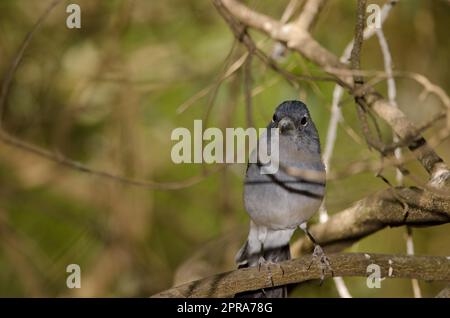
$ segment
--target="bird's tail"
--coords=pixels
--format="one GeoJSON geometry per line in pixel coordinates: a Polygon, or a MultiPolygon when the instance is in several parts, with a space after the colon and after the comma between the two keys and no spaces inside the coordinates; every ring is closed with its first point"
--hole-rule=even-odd
{"type": "MultiPolygon", "coordinates": [[[[246,242],[236,256],[236,261],[238,265],[238,268],[242,268],[259,266],[259,260],[262,255],[267,263],[277,263],[291,259],[289,244],[283,245],[284,246],[265,249],[263,253],[251,253],[248,240],[246,242]]],[[[235,298],[287,298],[287,286],[282,286],[280,287],[274,287],[261,290],[243,292],[235,295],[235,298]]]]}

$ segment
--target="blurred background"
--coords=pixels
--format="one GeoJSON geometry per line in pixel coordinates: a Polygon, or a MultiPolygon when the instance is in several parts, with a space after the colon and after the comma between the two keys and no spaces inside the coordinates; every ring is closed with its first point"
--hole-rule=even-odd
{"type": "MultiPolygon", "coordinates": [[[[172,129],[179,127],[193,128],[193,119],[204,119],[204,127],[247,127],[242,66],[221,82],[224,73],[245,54],[245,48],[235,42],[232,34],[209,0],[79,0],[63,1],[53,10],[33,37],[11,84],[2,119],[2,129],[22,140],[100,171],[106,171],[132,179],[175,182],[181,189],[158,190],[126,184],[69,168],[14,146],[0,143],[0,296],[148,296],[174,285],[234,268],[234,255],[245,239],[249,220],[242,203],[244,164],[226,165],[173,164],[170,157],[172,129]],[[67,29],[65,7],[73,1],[81,6],[81,29],[67,29]],[[66,266],[73,263],[81,266],[81,289],[67,289],[66,284],[66,266]],[[193,177],[201,181],[184,187],[193,177]]],[[[440,0],[402,0],[392,11],[384,27],[396,70],[422,73],[448,92],[450,84],[448,31],[450,26],[450,3],[440,0]]],[[[329,82],[300,82],[300,90],[295,88],[255,58],[252,64],[253,121],[256,127],[265,127],[271,118],[273,109],[284,99],[302,99],[309,107],[323,143],[325,139],[334,84],[329,82]]],[[[0,5],[0,73],[2,82],[24,38],[48,6],[51,1],[1,0],[0,5]]],[[[312,33],[320,43],[339,56],[354,34],[355,1],[333,0],[324,9],[312,33]]],[[[330,169],[338,172],[357,160],[379,161],[379,155],[366,147],[357,121],[353,99],[346,94],[341,102],[345,121],[340,126],[330,169]]],[[[387,187],[374,173],[361,173],[328,182],[326,204],[331,215],[365,196],[387,187]]],[[[422,87],[408,79],[398,79],[398,104],[412,121],[419,124],[433,117],[440,109],[438,100],[432,96],[421,96],[422,87]]],[[[386,229],[364,239],[346,250],[355,252],[406,253],[404,227],[386,229]]],[[[449,225],[413,229],[416,253],[422,255],[450,255],[449,225]]],[[[345,279],[352,295],[359,297],[412,297],[411,281],[406,280],[384,280],[380,289],[368,289],[364,278],[345,279]]],[[[291,295],[297,297],[338,297],[333,281],[328,279],[320,288],[316,281],[295,287],[291,295]]],[[[363,45],[362,68],[383,71],[383,60],[375,36],[363,45]]],[[[279,63],[296,74],[323,75],[322,71],[297,54],[287,54],[279,63]]],[[[277,18],[281,17],[288,1],[251,1],[246,2],[249,6],[277,18]]],[[[444,285],[437,283],[419,282],[424,296],[434,296],[444,285]]],[[[251,33],[269,55],[274,43],[259,34],[251,33]]],[[[438,153],[450,163],[450,144],[447,139],[437,147],[438,153]]],[[[406,167],[425,181],[428,175],[413,160],[406,167]]],[[[392,139],[389,129],[380,121],[384,140],[392,139]]],[[[425,133],[430,138],[443,124],[443,120],[425,133]]],[[[389,168],[384,175],[394,182],[395,171],[389,168]]],[[[376,87],[386,94],[385,81],[376,87]]],[[[370,0],[381,5],[385,2],[370,0]]]]}

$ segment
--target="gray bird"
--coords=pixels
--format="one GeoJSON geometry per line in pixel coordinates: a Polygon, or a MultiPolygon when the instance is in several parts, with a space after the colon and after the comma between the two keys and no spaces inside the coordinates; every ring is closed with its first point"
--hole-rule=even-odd
{"type": "MultiPolygon", "coordinates": [[[[244,187],[244,205],[251,219],[249,232],[247,241],[236,255],[236,262],[240,268],[258,266],[275,263],[290,259],[289,242],[295,230],[300,227],[316,245],[314,256],[319,257],[322,265],[329,266],[327,258],[308,231],[306,223],[319,209],[325,193],[325,177],[321,180],[310,180],[288,173],[293,169],[300,171],[310,171],[325,174],[325,168],[322,162],[319,137],[306,105],[298,100],[282,102],[277,108],[265,133],[260,136],[258,147],[265,145],[270,148],[270,128],[279,128],[279,163],[280,167],[275,174],[264,174],[260,172],[264,165],[258,160],[250,160],[247,169],[244,187]]],[[[287,297],[287,288],[283,286],[257,291],[245,292],[235,296],[239,297],[261,298],[287,297]]],[[[254,159],[258,154],[256,148],[251,154],[250,158],[254,159]]]]}

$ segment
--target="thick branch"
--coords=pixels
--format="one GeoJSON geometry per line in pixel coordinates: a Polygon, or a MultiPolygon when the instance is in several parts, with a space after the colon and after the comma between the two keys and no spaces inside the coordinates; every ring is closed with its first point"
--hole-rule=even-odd
{"type": "MultiPolygon", "coordinates": [[[[308,270],[312,257],[306,256],[300,258],[280,263],[282,270],[272,266],[270,270],[263,266],[259,271],[256,267],[241,269],[216,275],[181,285],[154,295],[153,297],[229,297],[239,292],[303,282],[314,279],[320,279],[321,271],[314,261],[308,270]],[[268,278],[271,273],[272,280],[268,278]]],[[[445,257],[407,256],[397,255],[370,254],[357,253],[359,254],[328,254],[335,276],[354,276],[367,277],[367,267],[372,264],[376,264],[380,266],[382,276],[392,278],[415,278],[430,281],[450,281],[450,260],[445,257]]]]}
{"type": "Polygon", "coordinates": [[[223,5],[230,14],[245,26],[251,27],[267,34],[274,40],[285,43],[288,48],[299,52],[307,58],[319,65],[326,65],[332,68],[342,68],[346,69],[345,65],[339,61],[337,57],[328,51],[312,38],[312,36],[305,30],[292,23],[284,25],[278,21],[266,15],[255,12],[244,5],[234,0],[214,0],[214,4],[220,9],[223,5]]]}
{"type": "Polygon", "coordinates": [[[410,151],[418,150],[418,159],[426,170],[433,176],[437,174],[441,170],[448,170],[447,166],[443,162],[443,161],[431,147],[427,143],[425,139],[418,133],[416,128],[407,118],[402,111],[395,107],[392,107],[390,103],[379,95],[375,93],[366,96],[366,102],[370,105],[377,115],[384,119],[392,128],[397,135],[402,139],[413,140],[413,141],[409,146],[410,151]]]}
{"type": "Polygon", "coordinates": [[[296,23],[298,28],[306,30],[310,30],[316,21],[319,14],[326,2],[326,0],[308,0],[305,4],[301,13],[298,18],[296,23]]]}
{"type": "MultiPolygon", "coordinates": [[[[329,250],[338,251],[350,245],[361,238],[367,236],[388,226],[393,227],[406,225],[413,226],[426,226],[450,223],[450,198],[438,195],[428,191],[421,190],[417,188],[392,188],[365,198],[357,202],[352,206],[330,217],[327,222],[313,225],[310,229],[312,234],[322,246],[328,246],[329,250]]],[[[295,254],[312,251],[313,246],[309,240],[302,238],[294,244],[292,249],[295,254]]]]}

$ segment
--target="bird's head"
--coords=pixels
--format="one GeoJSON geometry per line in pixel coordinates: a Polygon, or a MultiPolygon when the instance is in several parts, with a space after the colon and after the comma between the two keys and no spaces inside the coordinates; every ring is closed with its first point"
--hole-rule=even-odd
{"type": "Polygon", "coordinates": [[[301,101],[292,100],[282,102],[275,110],[271,123],[269,124],[269,128],[279,128],[280,135],[292,137],[298,146],[303,147],[307,146],[310,150],[320,152],[320,144],[318,132],[310,116],[307,106],[301,101]]]}

